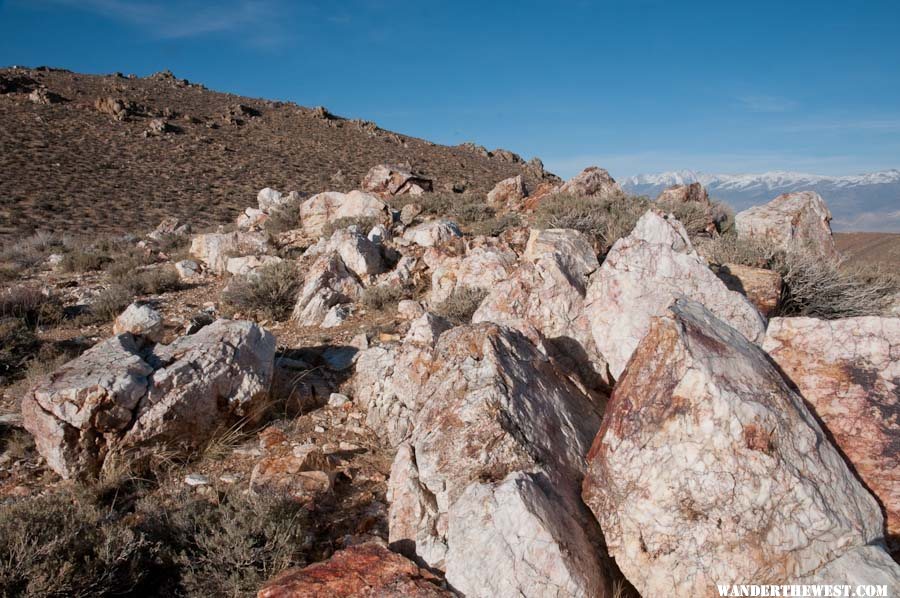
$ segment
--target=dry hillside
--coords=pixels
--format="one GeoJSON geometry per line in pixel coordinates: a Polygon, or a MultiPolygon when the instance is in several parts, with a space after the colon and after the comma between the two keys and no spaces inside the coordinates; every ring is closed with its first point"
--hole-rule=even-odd
{"type": "Polygon", "coordinates": [[[893,273],[900,274],[900,234],[858,232],[854,233],[835,233],[835,242],[838,248],[851,264],[857,264],[861,265],[876,264],[893,273]]]}
{"type": "Polygon", "coordinates": [[[176,215],[199,226],[228,222],[255,198],[257,191],[265,186],[308,193],[355,188],[369,168],[378,163],[408,163],[412,169],[435,179],[435,188],[486,192],[499,180],[523,172],[531,183],[544,174],[541,167],[527,165],[511,152],[475,147],[447,147],[380,129],[372,122],[338,118],[323,110],[220,93],[165,73],[142,78],[120,75],[88,75],[41,67],[37,69],[0,69],[0,234],[18,234],[39,228],[79,232],[145,231],[166,215],[176,215]],[[147,133],[154,119],[163,119],[170,130],[160,134],[147,133]],[[114,115],[114,100],[120,100],[119,118],[114,115]]]}

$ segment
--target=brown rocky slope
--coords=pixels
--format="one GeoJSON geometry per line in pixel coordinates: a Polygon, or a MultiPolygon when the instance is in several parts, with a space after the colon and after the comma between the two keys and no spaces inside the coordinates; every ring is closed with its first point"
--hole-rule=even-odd
{"type": "Polygon", "coordinates": [[[267,186],[310,194],[326,190],[355,189],[372,164],[403,163],[434,180],[437,189],[464,189],[486,194],[497,181],[521,174],[529,184],[537,182],[544,172],[537,164],[527,165],[519,157],[505,150],[488,151],[473,145],[450,147],[380,129],[372,122],[339,118],[322,109],[219,93],[164,72],[145,77],[81,74],[43,67],[0,69],[0,173],[0,236],[42,229],[76,232],[137,232],[171,214],[198,226],[230,222],[259,189],[267,186]]]}

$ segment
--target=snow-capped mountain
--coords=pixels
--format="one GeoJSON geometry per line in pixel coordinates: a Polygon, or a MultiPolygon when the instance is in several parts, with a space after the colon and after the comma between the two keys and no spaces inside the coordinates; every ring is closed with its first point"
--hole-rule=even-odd
{"type": "Polygon", "coordinates": [[[687,170],[633,176],[621,181],[623,188],[630,193],[655,197],[665,188],[673,185],[699,182],[707,188],[711,196],[730,204],[738,211],[754,205],[765,203],[782,193],[804,190],[816,191],[826,200],[834,217],[832,225],[835,230],[884,231],[900,232],[900,170],[892,169],[883,171],[849,176],[828,176],[794,172],[776,171],[757,174],[712,174],[687,170]]]}

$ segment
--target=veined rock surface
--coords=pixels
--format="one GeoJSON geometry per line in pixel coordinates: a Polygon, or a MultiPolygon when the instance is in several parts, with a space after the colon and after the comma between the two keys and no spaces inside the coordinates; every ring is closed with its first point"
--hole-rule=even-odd
{"type": "Polygon", "coordinates": [[[854,550],[878,543],[883,534],[883,518],[875,500],[855,477],[797,394],[792,391],[764,352],[697,302],[678,299],[664,316],[654,318],[647,334],[632,357],[608,405],[602,427],[588,455],[589,469],[583,485],[583,498],[599,520],[611,553],[626,576],[643,595],[717,596],[716,584],[748,583],[780,584],[811,576],[854,550]]]}

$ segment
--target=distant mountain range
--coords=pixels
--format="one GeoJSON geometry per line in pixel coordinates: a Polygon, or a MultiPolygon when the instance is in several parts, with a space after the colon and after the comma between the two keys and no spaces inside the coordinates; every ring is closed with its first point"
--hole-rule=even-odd
{"type": "Polygon", "coordinates": [[[626,191],[655,198],[660,191],[672,185],[699,182],[705,186],[713,198],[727,202],[737,211],[769,201],[780,194],[793,191],[810,190],[818,192],[826,201],[833,215],[832,228],[838,231],[900,232],[900,170],[893,169],[884,171],[848,176],[829,176],[792,172],[777,171],[758,174],[711,174],[686,170],[633,176],[619,182],[626,191]]]}

